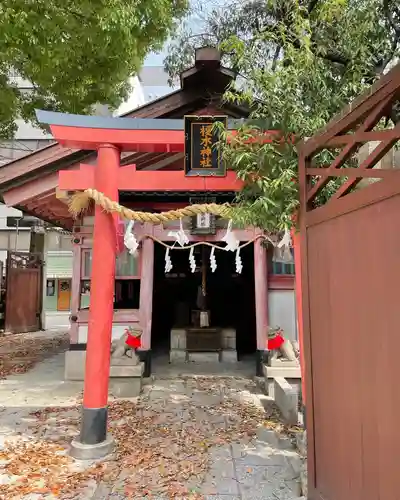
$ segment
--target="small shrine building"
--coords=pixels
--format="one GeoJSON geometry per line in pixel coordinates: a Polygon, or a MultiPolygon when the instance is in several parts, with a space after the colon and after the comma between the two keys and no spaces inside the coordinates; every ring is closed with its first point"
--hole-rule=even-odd
{"type": "MultiPolygon", "coordinates": [[[[132,210],[156,214],[196,204],[232,202],[242,185],[233,171],[227,170],[212,149],[205,155],[204,131],[216,120],[226,121],[229,130],[232,120],[248,117],[248,109],[222,101],[222,95],[236,74],[221,66],[218,52],[209,48],[197,50],[195,66],[181,73],[181,89],[138,108],[122,118],[68,115],[60,113],[38,112],[39,121],[48,124],[57,142],[1,168],[0,191],[6,204],[72,232],[73,252],[70,329],[70,347],[66,355],[66,379],[83,378],[86,357],[86,376],[91,369],[91,380],[84,381],[97,386],[86,399],[86,408],[103,408],[107,400],[104,377],[108,377],[110,339],[119,339],[126,329],[140,327],[142,332],[139,354],[144,364],[144,375],[148,377],[159,356],[169,356],[170,362],[195,361],[238,361],[249,355],[254,355],[256,373],[262,376],[262,357],[266,347],[268,325],[282,327],[287,337],[296,340],[297,332],[293,262],[277,259],[272,245],[265,245],[258,229],[230,227],[230,221],[211,214],[199,214],[176,221],[153,224],[149,222],[131,224],[129,230],[138,245],[137,251],[131,255],[122,243],[128,226],[115,215],[110,215],[94,204],[75,220],[69,210],[68,202],[74,193],[94,188],[109,198],[132,210]],[[233,251],[222,251],[232,238],[237,244],[233,251]]],[[[101,442],[104,436],[95,436],[94,442],[101,442]]]]}
{"type": "MultiPolygon", "coordinates": [[[[135,110],[125,118],[84,117],[40,112],[39,119],[50,124],[51,131],[58,142],[2,167],[0,189],[6,204],[73,232],[73,252],[74,258],[71,297],[70,351],[68,355],[66,378],[75,377],[79,365],[83,371],[82,353],[86,348],[89,317],[94,209],[75,220],[68,210],[67,201],[71,194],[94,186],[96,152],[90,149],[93,140],[90,135],[103,133],[108,143],[117,144],[123,134],[133,133],[140,144],[122,146],[119,158],[119,201],[122,205],[140,211],[157,213],[197,203],[223,203],[232,201],[242,184],[229,169],[225,176],[193,177],[184,173],[184,144],[178,136],[183,134],[183,117],[188,115],[204,117],[215,116],[237,119],[248,117],[248,109],[221,101],[223,92],[235,77],[233,72],[221,66],[218,53],[210,48],[197,51],[196,65],[181,74],[181,89],[135,110]],[[133,122],[141,122],[137,129],[132,131],[133,122]]],[[[156,241],[177,247],[176,236],[172,233],[180,228],[178,221],[161,225],[135,224],[134,233],[139,240],[145,233],[155,237],[142,240],[136,256],[129,255],[126,249],[116,257],[115,295],[112,332],[112,339],[119,338],[127,327],[139,324],[142,328],[142,356],[146,366],[146,374],[151,374],[151,357],[168,351],[172,362],[188,359],[182,348],[182,329],[193,323],[195,311],[199,310],[198,291],[202,284],[207,287],[207,307],[210,312],[210,327],[221,327],[224,331],[223,347],[235,352],[226,353],[226,358],[232,360],[264,351],[267,325],[281,326],[289,338],[296,340],[297,332],[294,287],[294,264],[276,258],[272,245],[267,248],[258,239],[241,250],[242,271],[238,273],[235,267],[235,253],[215,251],[216,271],[210,268],[210,247],[199,245],[194,249],[195,273],[190,272],[189,251],[171,249],[169,254],[173,268],[167,273],[165,267],[166,247],[156,241]]],[[[183,225],[190,242],[221,242],[226,232],[227,220],[208,215],[184,219],[183,225]]],[[[253,241],[258,231],[251,227],[243,230],[233,228],[234,235],[242,243],[253,241]]]]}

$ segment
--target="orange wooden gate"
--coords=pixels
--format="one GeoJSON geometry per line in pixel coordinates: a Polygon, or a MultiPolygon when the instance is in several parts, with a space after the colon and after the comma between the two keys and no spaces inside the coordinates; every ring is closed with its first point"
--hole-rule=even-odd
{"type": "Polygon", "coordinates": [[[14,333],[19,333],[39,330],[41,326],[42,294],[42,272],[43,268],[40,254],[27,253],[21,252],[9,252],[7,257],[6,276],[6,300],[5,323],[5,330],[14,333]]]}
{"type": "Polygon", "coordinates": [[[400,438],[398,423],[400,412],[400,392],[397,386],[397,375],[400,358],[400,171],[392,167],[400,167],[399,159],[387,161],[389,152],[400,136],[400,126],[387,130],[373,130],[383,116],[387,115],[400,94],[400,65],[379,81],[367,94],[356,101],[318,135],[299,146],[299,166],[301,205],[300,219],[301,263],[307,413],[309,500],[398,500],[400,496],[398,473],[400,438]],[[331,179],[340,177],[341,181],[325,204],[315,202],[315,198],[331,179]],[[320,152],[325,149],[333,151],[331,165],[322,164],[320,152]],[[361,144],[378,140],[365,156],[357,155],[361,144]],[[377,181],[369,184],[365,177],[373,178],[377,181]],[[380,169],[370,170],[379,163],[380,169]]]}

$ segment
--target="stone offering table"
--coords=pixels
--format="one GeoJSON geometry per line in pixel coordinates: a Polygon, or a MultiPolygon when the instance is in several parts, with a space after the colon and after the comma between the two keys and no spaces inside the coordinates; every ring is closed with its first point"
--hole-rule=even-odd
{"type": "Polygon", "coordinates": [[[170,338],[170,363],[191,362],[237,362],[236,337],[236,330],[233,328],[210,328],[206,329],[194,328],[172,328],[170,338]],[[200,346],[195,350],[190,338],[188,346],[188,331],[190,336],[194,336],[199,330],[200,336],[203,329],[206,334],[218,336],[212,349],[207,350],[206,343],[204,349],[200,346]]]}

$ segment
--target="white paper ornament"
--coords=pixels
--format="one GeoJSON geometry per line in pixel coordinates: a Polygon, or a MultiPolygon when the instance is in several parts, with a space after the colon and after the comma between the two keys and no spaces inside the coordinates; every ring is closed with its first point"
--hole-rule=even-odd
{"type": "Polygon", "coordinates": [[[230,220],[228,224],[227,230],[225,234],[222,239],[222,241],[226,243],[226,248],[225,246],[224,250],[229,251],[236,251],[240,244],[240,242],[236,237],[233,231],[232,230],[232,220],[230,220]]]}
{"type": "Polygon", "coordinates": [[[241,274],[243,269],[242,261],[240,253],[240,248],[237,248],[236,252],[235,257],[236,273],[241,274]]]}
{"type": "Polygon", "coordinates": [[[279,242],[277,246],[278,246],[278,248],[286,247],[290,247],[292,242],[291,237],[290,231],[286,227],[284,234],[282,238],[279,242]]]}
{"type": "Polygon", "coordinates": [[[189,239],[186,233],[183,228],[182,219],[180,219],[180,227],[178,231],[169,231],[168,236],[175,238],[177,243],[182,247],[189,243],[189,239]]]}
{"type": "Polygon", "coordinates": [[[134,221],[130,221],[127,226],[124,237],[124,244],[125,246],[128,250],[129,254],[134,255],[135,255],[139,246],[139,244],[135,236],[132,231],[134,226],[134,221]]]}
{"type": "Polygon", "coordinates": [[[217,265],[215,255],[215,247],[212,247],[210,254],[210,267],[212,272],[215,272],[217,265]]]}
{"type": "Polygon", "coordinates": [[[165,254],[165,273],[169,273],[172,269],[172,262],[170,256],[170,250],[171,249],[167,248],[165,254]]]}
{"type": "Polygon", "coordinates": [[[191,272],[194,273],[196,269],[196,263],[194,253],[194,247],[191,247],[190,250],[189,257],[189,261],[191,272]]]}
{"type": "Polygon", "coordinates": [[[286,261],[291,261],[293,258],[291,252],[292,240],[290,232],[287,227],[282,238],[277,245],[277,249],[281,250],[280,251],[281,256],[281,260],[286,261]]]}

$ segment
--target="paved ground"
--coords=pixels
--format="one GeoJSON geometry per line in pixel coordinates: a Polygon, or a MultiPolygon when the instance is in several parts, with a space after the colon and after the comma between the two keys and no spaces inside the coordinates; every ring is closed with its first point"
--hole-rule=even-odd
{"type": "Polygon", "coordinates": [[[67,456],[68,441],[79,432],[81,383],[63,383],[63,366],[64,354],[60,354],[44,361],[25,374],[11,376],[0,382],[0,397],[4,408],[0,413],[0,500],[22,499],[26,500],[66,498],[99,500],[133,498],[173,499],[260,500],[294,500],[299,498],[299,476],[300,459],[292,447],[289,439],[277,436],[276,429],[282,429],[276,411],[267,398],[257,392],[255,384],[245,376],[233,378],[175,377],[164,378],[160,375],[145,385],[143,395],[137,400],[118,401],[110,397],[110,430],[117,443],[116,453],[103,463],[94,464],[74,461],[67,456]]]}

